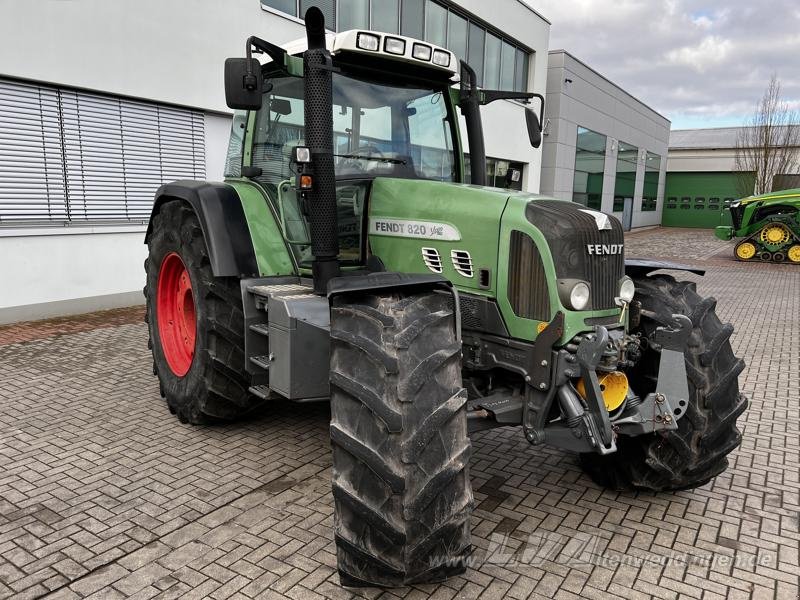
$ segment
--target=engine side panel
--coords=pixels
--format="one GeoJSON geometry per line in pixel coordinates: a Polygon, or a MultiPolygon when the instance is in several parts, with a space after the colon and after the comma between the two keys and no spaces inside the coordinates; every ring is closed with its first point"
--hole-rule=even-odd
{"type": "Polygon", "coordinates": [[[508,194],[502,190],[467,185],[403,179],[377,178],[373,183],[370,199],[368,231],[371,252],[382,260],[388,271],[412,273],[440,273],[459,289],[492,297],[496,295],[496,285],[500,223],[508,194]],[[438,261],[429,257],[430,268],[423,257],[423,248],[429,249],[429,256],[438,256],[438,261]],[[485,278],[481,282],[481,269],[485,278]]]}

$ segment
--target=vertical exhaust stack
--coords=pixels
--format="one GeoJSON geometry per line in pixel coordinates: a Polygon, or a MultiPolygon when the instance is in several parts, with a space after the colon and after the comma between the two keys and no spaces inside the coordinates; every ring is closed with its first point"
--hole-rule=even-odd
{"type": "Polygon", "coordinates": [[[338,217],[337,213],[333,156],[332,77],[331,56],[326,47],[324,16],[318,7],[310,7],[305,15],[305,19],[308,47],[304,55],[305,144],[310,150],[314,173],[313,186],[307,196],[313,259],[312,268],[315,293],[326,294],[329,279],[340,276],[338,234],[338,217]]]}
{"type": "Polygon", "coordinates": [[[461,64],[460,100],[459,105],[467,125],[468,141],[471,163],[471,183],[475,185],[486,186],[486,158],[480,108],[480,90],[478,89],[476,72],[462,59],[461,64]]]}

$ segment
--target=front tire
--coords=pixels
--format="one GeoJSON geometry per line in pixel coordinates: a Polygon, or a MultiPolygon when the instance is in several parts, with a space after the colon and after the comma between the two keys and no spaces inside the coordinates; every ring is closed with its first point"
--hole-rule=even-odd
{"type": "MultiPolygon", "coordinates": [[[[729,340],[734,328],[729,324],[722,324],[715,313],[716,299],[698,296],[695,283],[677,281],[667,274],[636,279],[637,294],[634,300],[641,302],[640,323],[632,329],[646,339],[660,326],[670,326],[672,314],[683,314],[691,319],[693,327],[685,352],[685,360],[690,398],[684,414],[678,421],[678,429],[661,434],[647,434],[634,437],[623,437],[617,440],[617,453],[605,456],[582,454],[581,461],[584,469],[599,485],[619,490],[629,488],[654,491],[687,489],[703,485],[725,470],[728,465],[727,455],[741,444],[741,434],[736,426],[736,420],[747,407],[747,399],[739,393],[738,378],[745,363],[734,355],[729,340]]],[[[633,388],[640,396],[655,391],[661,352],[648,344],[640,361],[628,374],[633,388]]]]}
{"type": "Polygon", "coordinates": [[[461,384],[460,360],[461,346],[457,339],[451,298],[446,294],[433,292],[408,295],[397,293],[334,298],[331,314],[331,433],[333,452],[333,488],[338,566],[342,585],[391,587],[436,582],[464,572],[469,551],[469,521],[473,500],[468,474],[468,462],[471,449],[466,424],[466,393],[461,384]]]}
{"type": "Polygon", "coordinates": [[[177,200],[166,202],[154,217],[152,232],[148,241],[149,254],[145,262],[147,283],[144,289],[149,337],[148,344],[153,353],[154,373],[159,379],[161,396],[165,398],[169,408],[183,423],[199,424],[236,419],[253,408],[249,390],[249,378],[244,366],[244,321],[239,282],[236,278],[216,278],[212,273],[205,241],[197,217],[189,206],[177,200]]]}

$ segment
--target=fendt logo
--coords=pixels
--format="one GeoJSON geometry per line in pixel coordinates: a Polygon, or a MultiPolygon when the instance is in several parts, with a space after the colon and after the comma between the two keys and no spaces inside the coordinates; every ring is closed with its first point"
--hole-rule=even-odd
{"type": "Polygon", "coordinates": [[[593,255],[617,255],[623,253],[623,244],[588,244],[587,246],[588,254],[593,255]]]}

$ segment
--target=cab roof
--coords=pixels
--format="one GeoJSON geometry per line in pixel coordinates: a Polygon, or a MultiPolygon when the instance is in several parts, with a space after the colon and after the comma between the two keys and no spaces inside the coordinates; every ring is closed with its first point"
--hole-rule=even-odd
{"type": "MultiPolygon", "coordinates": [[[[337,33],[326,33],[326,45],[332,56],[347,56],[354,57],[360,55],[373,59],[384,59],[398,61],[410,66],[417,66],[435,70],[448,77],[454,83],[458,81],[459,61],[455,54],[445,48],[420,40],[400,35],[368,30],[350,30],[337,33]]],[[[300,56],[308,47],[306,38],[301,38],[282,45],[289,55],[300,56]]],[[[272,60],[264,54],[264,65],[272,60]]]]}

